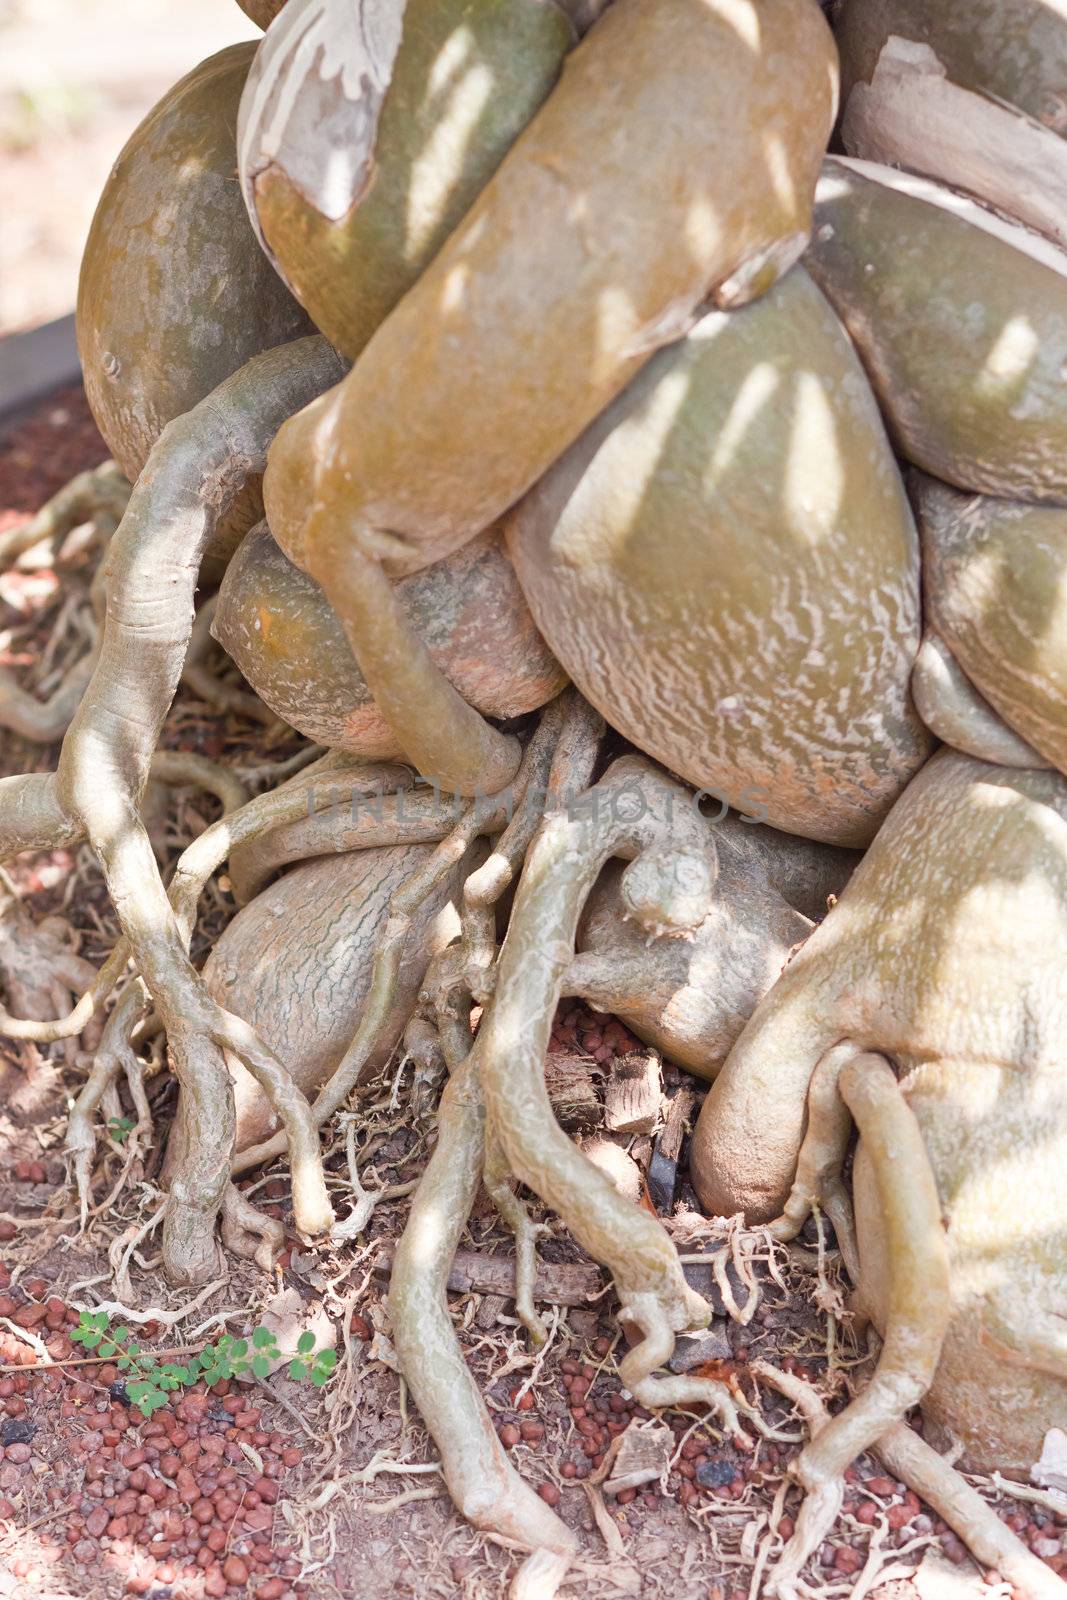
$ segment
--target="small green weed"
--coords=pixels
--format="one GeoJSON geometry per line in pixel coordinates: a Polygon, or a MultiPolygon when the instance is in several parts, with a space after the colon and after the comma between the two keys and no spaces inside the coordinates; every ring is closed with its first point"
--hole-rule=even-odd
{"type": "MultiPolygon", "coordinates": [[[[210,1386],[223,1380],[250,1375],[264,1379],[283,1355],[271,1330],[257,1326],[249,1341],[226,1335],[180,1361],[160,1361],[130,1338],[130,1329],[121,1325],[112,1327],[106,1311],[90,1312],[82,1310],[79,1323],[69,1336],[89,1351],[94,1351],[102,1360],[113,1361],[126,1376],[126,1393],[146,1418],[169,1401],[174,1392],[201,1381],[210,1386]]],[[[314,1334],[307,1330],[299,1336],[296,1351],[289,1356],[288,1375],[297,1380],[308,1378],[317,1388],[326,1384],[336,1365],[336,1352],[328,1349],[316,1351],[314,1334]]]]}

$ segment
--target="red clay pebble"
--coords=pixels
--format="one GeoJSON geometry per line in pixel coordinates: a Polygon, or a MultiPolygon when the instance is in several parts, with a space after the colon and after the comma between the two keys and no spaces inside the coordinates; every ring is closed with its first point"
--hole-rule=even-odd
{"type": "Polygon", "coordinates": [[[510,1449],[519,1443],[521,1436],[519,1428],[515,1425],[508,1423],[500,1427],[499,1432],[500,1441],[505,1448],[510,1449]]]}
{"type": "Polygon", "coordinates": [[[12,1222],[5,1219],[0,1219],[0,1241],[5,1242],[11,1242],[17,1235],[17,1226],[12,1222]]]}
{"type": "Polygon", "coordinates": [[[222,1568],[223,1575],[231,1586],[237,1587],[246,1584],[250,1575],[248,1566],[244,1559],[235,1554],[231,1554],[224,1562],[222,1568]]]}
{"type": "Polygon", "coordinates": [[[212,1503],[205,1499],[200,1499],[191,1506],[191,1515],[199,1524],[206,1525],[214,1520],[215,1512],[212,1503]]]}
{"type": "Polygon", "coordinates": [[[556,1507],[559,1503],[561,1496],[560,1488],[553,1482],[544,1482],[538,1486],[537,1494],[551,1507],[556,1507]]]}
{"type": "Polygon", "coordinates": [[[902,1503],[889,1506],[886,1512],[886,1520],[889,1527],[894,1530],[898,1530],[904,1527],[911,1521],[913,1514],[910,1508],[902,1503]]]}
{"type": "Polygon", "coordinates": [[[521,1411],[529,1411],[534,1409],[535,1403],[535,1399],[532,1391],[527,1391],[515,1400],[516,1408],[521,1411]]]}
{"type": "Polygon", "coordinates": [[[221,1570],[213,1564],[211,1569],[205,1573],[203,1584],[204,1593],[216,1600],[220,1597],[224,1596],[227,1588],[227,1582],[221,1570]]]}
{"type": "Polygon", "coordinates": [[[19,1308],[11,1319],[16,1325],[24,1329],[32,1329],[44,1321],[47,1316],[46,1307],[42,1304],[30,1304],[19,1308]]]}
{"type": "Polygon", "coordinates": [[[110,1520],[107,1508],[101,1505],[91,1511],[85,1522],[85,1531],[90,1537],[99,1538],[105,1531],[110,1520]]]}
{"type": "Polygon", "coordinates": [[[4,1452],[4,1456],[7,1461],[22,1466],[30,1460],[32,1452],[29,1443],[17,1442],[7,1446],[4,1452]]]}
{"type": "Polygon", "coordinates": [[[284,1579],[275,1576],[267,1579],[258,1585],[255,1591],[256,1600],[278,1600],[285,1590],[286,1586],[284,1579]]]}
{"type": "Polygon", "coordinates": [[[524,1420],[520,1425],[521,1438],[527,1442],[539,1442],[544,1436],[545,1429],[543,1423],[535,1419],[524,1420]]]}
{"type": "Polygon", "coordinates": [[[836,1549],[833,1563],[835,1570],[847,1574],[853,1574],[859,1572],[864,1565],[864,1557],[861,1552],[849,1546],[841,1546],[836,1549]]]}
{"type": "Polygon", "coordinates": [[[884,1476],[880,1476],[867,1479],[864,1486],[868,1493],[882,1497],[890,1497],[896,1493],[896,1485],[894,1481],[884,1476]]]}
{"type": "Polygon", "coordinates": [[[854,1513],[857,1521],[866,1525],[874,1525],[879,1509],[873,1501],[866,1500],[860,1502],[854,1513]]]}

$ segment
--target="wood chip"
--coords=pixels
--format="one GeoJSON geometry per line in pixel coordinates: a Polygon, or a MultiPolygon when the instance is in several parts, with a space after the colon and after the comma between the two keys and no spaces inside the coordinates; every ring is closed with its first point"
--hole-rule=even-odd
{"type": "Polygon", "coordinates": [[[496,1326],[500,1315],[504,1311],[507,1301],[504,1296],[493,1294],[483,1296],[474,1320],[477,1326],[481,1329],[487,1331],[496,1326]]]}
{"type": "Polygon", "coordinates": [[[604,1485],[605,1493],[614,1495],[628,1489],[659,1481],[669,1466],[673,1447],[673,1433],[669,1426],[654,1419],[647,1422],[633,1420],[619,1437],[609,1478],[604,1485]]]}
{"type": "MultiPolygon", "coordinates": [[[[600,1269],[593,1263],[554,1264],[540,1261],[536,1273],[534,1296],[536,1301],[569,1306],[586,1306],[604,1290],[606,1280],[600,1269]]],[[[461,1250],[456,1253],[446,1286],[451,1293],[491,1294],[513,1301],[515,1293],[515,1260],[511,1257],[481,1255],[473,1251],[461,1250]]],[[[396,1242],[382,1245],[375,1267],[377,1273],[387,1275],[391,1269],[396,1242]]]]}
{"type": "Polygon", "coordinates": [[[609,1131],[635,1135],[648,1135],[654,1132],[660,1121],[663,1094],[660,1057],[654,1052],[638,1052],[615,1058],[605,1092],[605,1124],[609,1131]]]}
{"type": "Polygon", "coordinates": [[[603,1075],[603,1069],[590,1057],[560,1052],[549,1052],[546,1057],[545,1072],[546,1085],[554,1113],[561,1126],[570,1132],[591,1133],[601,1126],[602,1110],[594,1079],[603,1075]]]}

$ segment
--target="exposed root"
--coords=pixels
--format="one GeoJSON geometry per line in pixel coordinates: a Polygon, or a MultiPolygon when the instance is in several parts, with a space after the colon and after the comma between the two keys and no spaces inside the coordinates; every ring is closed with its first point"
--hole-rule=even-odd
{"type": "Polygon", "coordinates": [[[532,1221],[524,1204],[511,1187],[505,1161],[494,1137],[486,1140],[483,1177],[486,1189],[502,1220],[514,1235],[516,1254],[516,1313],[536,1346],[544,1345],[548,1338],[548,1327],[535,1308],[533,1294],[537,1265],[536,1240],[550,1231],[546,1225],[532,1221]]]}
{"type": "Polygon", "coordinates": [[[784,1243],[796,1239],[815,1206],[823,1209],[832,1221],[845,1264],[854,1283],[859,1282],[859,1264],[852,1205],[842,1174],[852,1130],[852,1120],[838,1087],[841,1070],[858,1056],[855,1045],[846,1041],[832,1047],[814,1069],[808,1092],[807,1126],[798,1158],[796,1177],[781,1216],[769,1225],[770,1236],[784,1243]]]}
{"type": "MultiPolygon", "coordinates": [[[[982,1567],[998,1571],[1023,1600],[1064,1600],[1067,1587],[1005,1524],[951,1464],[930,1447],[904,1422],[891,1425],[873,1445],[873,1451],[892,1475],[919,1495],[967,1545],[982,1567]]],[[[821,1396],[806,1379],[761,1360],[751,1363],[753,1375],[775,1388],[797,1408],[815,1440],[832,1421],[821,1396]]]]}
{"type": "Polygon", "coordinates": [[[131,1033],[143,1010],[146,994],[140,980],[134,980],[122,994],[110,1014],[94,1056],[91,1071],[69,1114],[64,1149],[72,1158],[78,1194],[81,1230],[88,1224],[92,1164],[96,1150],[95,1115],[108,1091],[121,1073],[125,1074],[138,1111],[137,1122],[127,1141],[126,1152],[129,1161],[135,1158],[142,1142],[150,1139],[152,1123],[142,1080],[142,1066],[130,1043],[131,1033]]]}
{"type": "Polygon", "coordinates": [[[229,1184],[224,1194],[221,1211],[221,1231],[223,1244],[237,1256],[254,1260],[261,1270],[268,1273],[272,1272],[274,1259],[283,1247],[285,1236],[283,1225],[260,1211],[248,1201],[234,1185],[229,1184]]]}
{"type": "Polygon", "coordinates": [[[22,906],[17,891],[5,872],[0,871],[0,978],[15,1017],[0,1009],[0,1030],[12,1037],[39,1040],[66,1036],[56,1031],[55,1021],[68,1016],[71,997],[91,988],[98,978],[96,968],[77,953],[76,935],[63,917],[52,916],[35,925],[22,906]]]}
{"type": "Polygon", "coordinates": [[[40,700],[20,686],[8,669],[0,667],[0,728],[5,728],[31,742],[42,744],[51,744],[62,738],[70,724],[95,669],[97,653],[95,648],[71,667],[58,686],[46,700],[40,700]]]}
{"type": "Polygon", "coordinates": [[[546,818],[529,853],[500,958],[495,993],[485,1014],[474,1052],[480,1064],[491,1128],[513,1173],[558,1213],[585,1249],[612,1271],[626,1320],[644,1335],[619,1365],[623,1381],[643,1405],[658,1406],[699,1401],[712,1406],[738,1441],[746,1443],[734,1398],[722,1383],[700,1378],[652,1379],[651,1373],[670,1358],[676,1332],[708,1324],[711,1309],[687,1284],[675,1249],[658,1220],[628,1203],[557,1126],[544,1083],[543,1064],[552,1020],[573,949],[580,910],[604,863],[616,854],[635,861],[629,882],[634,912],[651,928],[681,931],[705,916],[716,875],[715,847],[705,823],[689,805],[687,793],[643,760],[624,757],[569,815],[558,811],[546,818]]]}
{"type": "Polygon", "coordinates": [[[0,535],[0,564],[52,566],[64,559],[64,540],[82,525],[91,524],[94,538],[105,543],[116,530],[130,498],[131,486],[114,461],[107,460],[98,467],[78,474],[52,497],[31,519],[0,535]],[[37,546],[49,546],[38,554],[37,546]],[[26,563],[21,559],[26,555],[32,559],[26,563]]]}
{"type": "Polygon", "coordinates": [[[495,794],[515,779],[523,753],[518,740],[497,730],[458,693],[435,662],[425,642],[413,628],[400,598],[378,559],[395,553],[401,542],[363,529],[353,538],[350,526],[336,527],[335,511],[325,505],[313,508],[309,521],[308,549],[315,545],[309,522],[326,523],[317,534],[322,559],[313,573],[343,624],[347,638],[379,712],[391,726],[403,751],[421,775],[448,792],[467,796],[495,794]],[[326,548],[339,537],[345,546],[342,561],[326,548]]]}
{"type": "MultiPolygon", "coordinates": [[[[338,377],[341,364],[323,340],[312,338],[270,351],[250,362],[197,407],[165,428],[134,491],[109,555],[108,617],[96,672],[64,741],[57,774],[0,781],[0,855],[73,842],[87,835],[100,861],[125,936],[168,1034],[171,1062],[182,1086],[186,1158],[173,1180],[164,1232],[164,1263],[171,1282],[203,1282],[215,1269],[214,1223],[228,1179],[234,1132],[233,1095],[220,1045],[233,1045],[230,1023],[211,1002],[186,956],[180,931],[163,887],[138,810],[158,736],[184,664],[200,561],[218,525],[249,477],[263,470],[267,448],[281,422],[338,377]]],[[[242,1048],[262,1062],[263,1054],[242,1036],[242,1048]]]]}
{"type": "MultiPolygon", "coordinates": [[[[459,801],[423,791],[409,793],[413,777],[404,769],[387,767],[370,769],[381,774],[378,787],[370,791],[335,781],[332,771],[324,775],[330,782],[315,786],[298,817],[278,823],[271,831],[236,848],[231,859],[230,876],[238,903],[247,904],[282,866],[313,857],[381,846],[439,842],[457,823],[463,809],[459,801]]],[[[486,830],[507,820],[503,808],[498,815],[486,818],[486,830]]]]}
{"type": "Polygon", "coordinates": [[[875,1175],[885,1226],[890,1267],[886,1337],[876,1371],[859,1396],[805,1447],[792,1469],[806,1491],[793,1534],[767,1584],[767,1593],[791,1598],[796,1592],[800,1572],[835,1522],[844,1498],[844,1472],[855,1458],[870,1447],[924,1395],[934,1375],[951,1311],[948,1256],[937,1191],[919,1127],[884,1056],[855,1054],[840,1067],[837,1083],[842,1100],[855,1119],[875,1175]]]}
{"type": "Polygon", "coordinates": [[[457,1509],[477,1527],[514,1539],[525,1549],[551,1551],[558,1559],[551,1565],[561,1578],[575,1547],[574,1535],[516,1473],[500,1443],[452,1328],[445,1295],[448,1271],[477,1191],[482,1166],[484,1113],[473,1055],[446,1086],[439,1112],[437,1145],[418,1189],[394,1260],[389,1301],[395,1347],[406,1379],[425,1422],[439,1450],[445,1481],[457,1509]]]}
{"type": "MultiPolygon", "coordinates": [[[[491,827],[498,816],[511,810],[515,800],[511,790],[482,802],[470,803],[459,821],[424,862],[392,897],[387,921],[374,956],[370,988],[357,1032],[338,1066],[313,1103],[311,1114],[316,1126],[321,1127],[342,1106],[359,1083],[375,1049],[392,1007],[401,960],[414,917],[422,904],[464,856],[474,839],[491,827]]],[[[232,1165],[235,1174],[274,1158],[287,1148],[287,1134],[284,1128],[270,1138],[237,1154],[232,1165]]]]}
{"type": "Polygon", "coordinates": [[[248,797],[246,787],[230,769],[198,753],[160,750],[153,755],[150,769],[151,779],[173,788],[196,787],[214,795],[226,813],[235,810],[244,804],[248,797]]]}

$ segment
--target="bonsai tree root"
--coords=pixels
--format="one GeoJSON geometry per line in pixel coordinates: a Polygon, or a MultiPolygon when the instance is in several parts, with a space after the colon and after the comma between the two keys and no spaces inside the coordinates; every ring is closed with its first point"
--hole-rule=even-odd
{"type": "Polygon", "coordinates": [[[741,1428],[737,1404],[723,1384],[704,1378],[652,1378],[653,1371],[670,1357],[676,1332],[707,1325],[711,1309],[687,1284],[673,1246],[657,1219],[629,1204],[560,1129],[553,1115],[544,1082],[543,1063],[552,1019],[570,961],[581,907],[606,860],[617,854],[631,859],[625,886],[633,915],[650,931],[688,932],[705,917],[714,891],[717,864],[711,830],[690,804],[687,792],[638,758],[619,759],[584,798],[583,815],[550,814],[542,825],[527,858],[499,962],[496,986],[474,1046],[487,1104],[489,1128],[513,1174],[555,1210],[586,1250],[612,1271],[625,1320],[641,1338],[620,1364],[621,1379],[642,1404],[652,1407],[688,1402],[706,1402],[740,1444],[751,1445],[741,1428]]]}
{"type": "Polygon", "coordinates": [[[301,1175],[303,1221],[315,1232],[332,1219],[306,1109],[293,1096],[285,1074],[246,1030],[212,1003],[188,961],[138,810],[159,732],[184,663],[192,619],[192,598],[201,559],[218,523],[250,474],[261,470],[267,447],[281,421],[338,373],[338,359],[317,337],[261,355],[164,432],[135,490],[111,548],[107,622],[96,672],[68,732],[56,774],[0,781],[0,856],[88,839],[98,856],[130,950],[167,1030],[171,1064],[187,1092],[188,1162],[172,1183],[164,1226],[164,1259],[173,1281],[206,1281],[215,1265],[214,1222],[228,1175],[233,1138],[232,1093],[221,1052],[224,1045],[239,1052],[291,1120],[294,1145],[308,1157],[301,1175]]]}
{"type": "Polygon", "coordinates": [[[792,1596],[802,1568],[830,1531],[843,1503],[846,1468],[924,1397],[932,1381],[951,1314],[950,1264],[937,1190],[919,1125],[903,1096],[889,1063],[884,1058],[859,1054],[840,1067],[837,1084],[843,1104],[853,1116],[873,1170],[888,1249],[889,1281],[887,1286],[884,1343],[875,1372],[859,1395],[803,1449],[792,1470],[806,1491],[794,1533],[768,1583],[769,1595],[792,1596]]]}
{"type": "Polygon", "coordinates": [[[563,1577],[576,1547],[574,1535],[510,1464],[461,1351],[449,1315],[445,1291],[449,1269],[481,1181],[485,1115],[474,1056],[470,1056],[447,1085],[438,1111],[438,1140],[411,1206],[409,1218],[394,1259],[389,1299],[393,1337],[401,1367],[425,1423],[439,1449],[445,1481],[457,1509],[477,1527],[506,1537],[538,1555],[536,1565],[527,1577],[537,1576],[537,1589],[517,1586],[513,1593],[534,1593],[549,1600],[563,1577]]]}
{"type": "Polygon", "coordinates": [[[7,874],[0,870],[0,974],[8,1006],[14,1009],[14,1017],[0,1010],[0,1030],[12,1037],[43,1042],[60,1035],[52,1030],[56,1021],[69,1013],[71,997],[91,989],[98,975],[95,967],[77,953],[77,939],[66,919],[56,916],[45,918],[37,925],[21,906],[19,897],[7,874]]]}
{"type": "MultiPolygon", "coordinates": [[[[923,1498],[971,1550],[982,1567],[997,1571],[1024,1600],[1063,1600],[1065,1585],[1002,1521],[971,1485],[941,1456],[907,1426],[898,1422],[881,1435],[872,1450],[888,1471],[923,1498]]],[[[800,1411],[814,1440],[830,1422],[829,1414],[814,1387],[794,1373],[787,1373],[762,1360],[752,1363],[753,1375],[781,1392],[800,1411]]]]}
{"type": "Polygon", "coordinates": [[[1067,785],[1055,771],[996,767],[942,750],[912,783],[836,905],[757,1008],[706,1099],[691,1147],[691,1173],[707,1208],[767,1219],[779,1238],[794,1237],[814,1202],[830,1211],[862,1307],[886,1341],[869,1388],[801,1456],[796,1470],[810,1493],[779,1577],[785,1593],[833,1517],[844,1467],[918,1400],[930,1435],[957,1440],[973,1468],[1027,1471],[1067,1401],[1067,1345],[1056,1310],[1062,1297],[1064,1188],[1062,1036],[1067,892],[1067,785]],[[841,1175],[853,1121],[860,1134],[850,1200],[841,1175]],[[1029,1197],[1024,1219],[1017,1214],[1017,1194],[1024,1183],[1029,1197]],[[762,1110],[770,1093],[777,1111],[770,1127],[762,1110]]]}

